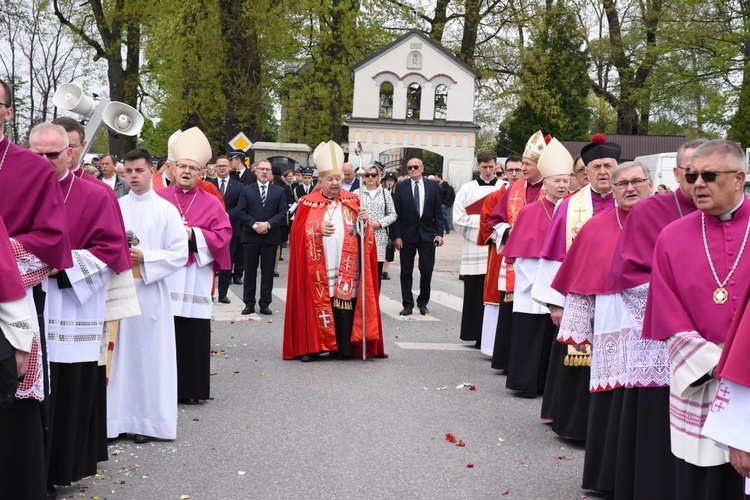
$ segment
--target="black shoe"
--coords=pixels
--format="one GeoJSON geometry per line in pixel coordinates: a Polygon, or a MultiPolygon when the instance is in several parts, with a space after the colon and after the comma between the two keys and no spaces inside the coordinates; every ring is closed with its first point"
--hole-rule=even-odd
{"type": "Polygon", "coordinates": [[[418,306],[419,310],[421,315],[425,316],[429,316],[430,314],[429,309],[425,306],[418,306]]]}
{"type": "Polygon", "coordinates": [[[277,278],[280,277],[279,273],[276,271],[274,271],[273,276],[277,278]]]}
{"type": "Polygon", "coordinates": [[[407,316],[412,314],[412,308],[405,308],[398,314],[401,316],[407,316]]]}
{"type": "Polygon", "coordinates": [[[254,313],[254,306],[246,305],[246,307],[242,310],[241,314],[244,315],[248,315],[254,313]]]}
{"type": "Polygon", "coordinates": [[[231,303],[230,299],[229,299],[225,296],[221,297],[219,297],[218,302],[222,303],[227,304],[231,303]]]}
{"type": "Polygon", "coordinates": [[[319,360],[319,356],[316,352],[316,354],[309,354],[301,356],[300,359],[301,362],[311,362],[319,360]]]}
{"type": "Polygon", "coordinates": [[[148,442],[152,441],[152,437],[140,434],[135,434],[133,440],[134,444],[144,444],[148,442]]]}
{"type": "Polygon", "coordinates": [[[535,399],[537,398],[537,394],[532,392],[521,392],[517,394],[519,397],[527,399],[535,399]]]}
{"type": "Polygon", "coordinates": [[[200,400],[192,398],[190,398],[178,397],[178,404],[192,405],[196,405],[200,404],[200,400]]]}
{"type": "Polygon", "coordinates": [[[383,272],[382,275],[382,280],[389,280],[391,279],[388,273],[387,272],[383,272]]]}
{"type": "Polygon", "coordinates": [[[261,307],[259,311],[260,314],[267,315],[271,315],[273,314],[270,308],[266,307],[261,307]]]}
{"type": "Polygon", "coordinates": [[[283,261],[284,259],[281,255],[279,258],[279,261],[283,261]]]}
{"type": "Polygon", "coordinates": [[[48,486],[47,489],[46,494],[46,498],[50,500],[54,500],[57,499],[57,494],[56,490],[54,486],[48,486]]]}
{"type": "Polygon", "coordinates": [[[233,281],[232,279],[233,284],[239,285],[243,284],[243,281],[241,277],[233,277],[233,281]]]}
{"type": "Polygon", "coordinates": [[[445,233],[447,235],[449,235],[450,234],[450,230],[446,230],[445,233]]]}
{"type": "Polygon", "coordinates": [[[329,355],[330,358],[338,360],[348,360],[352,359],[353,355],[346,355],[336,352],[330,352],[329,355]]]}

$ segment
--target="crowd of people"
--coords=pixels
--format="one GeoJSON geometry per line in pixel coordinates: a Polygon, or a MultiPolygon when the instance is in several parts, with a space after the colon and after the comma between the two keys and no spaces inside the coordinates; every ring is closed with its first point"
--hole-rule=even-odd
{"type": "MultiPolygon", "coordinates": [[[[68,117],[33,127],[27,148],[0,139],[0,463],[0,498],[55,498],[55,489],[96,473],[97,462],[107,460],[108,439],[173,440],[177,435],[177,404],[195,405],[210,399],[211,318],[214,300],[227,305],[230,284],[242,285],[243,314],[272,314],[273,287],[284,247],[289,261],[282,358],[310,363],[319,359],[386,358],[378,292],[397,254],[400,262],[401,316],[428,315],[435,255],[452,228],[462,240],[463,307],[459,337],[492,358],[492,369],[503,371],[507,388],[528,399],[542,397],[541,417],[561,439],[586,442],[582,487],[627,499],[742,498],[743,477],[750,477],[750,381],[746,360],[750,354],[749,258],[743,254],[750,231],[750,201],[744,193],[747,163],[737,144],[722,140],[686,142],[679,150],[674,175],[680,187],[655,196],[649,169],[637,162],[620,162],[621,148],[598,133],[575,160],[557,139],[535,132],[522,153],[500,164],[491,149],[477,153],[477,178],[455,189],[439,174],[427,177],[421,158],[408,158],[401,179],[377,162],[355,169],[336,142],[320,143],[312,154],[313,168],[279,171],[266,159],[249,165],[243,151],[214,156],[206,136],[196,127],[172,134],[164,160],[138,147],[119,159],[109,154],[97,158],[93,176],[80,164],[86,138],[82,124],[68,117]],[[411,293],[416,257],[419,261],[419,295],[411,293]]],[[[12,118],[12,88],[0,79],[0,128],[12,118]]]]}

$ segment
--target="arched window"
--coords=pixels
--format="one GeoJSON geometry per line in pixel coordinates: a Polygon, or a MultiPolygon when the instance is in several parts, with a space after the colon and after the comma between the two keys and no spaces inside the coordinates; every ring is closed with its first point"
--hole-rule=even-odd
{"type": "Polygon", "coordinates": [[[447,119],[447,110],[448,90],[446,85],[441,84],[436,87],[435,94],[434,119],[447,119]]]}
{"type": "Polygon", "coordinates": [[[418,83],[413,83],[409,85],[407,92],[407,103],[406,118],[420,118],[421,100],[421,87],[418,83]]]}
{"type": "Polygon", "coordinates": [[[380,94],[379,98],[380,102],[380,109],[379,118],[393,118],[393,96],[394,88],[392,83],[388,82],[383,82],[380,87],[380,94]]]}

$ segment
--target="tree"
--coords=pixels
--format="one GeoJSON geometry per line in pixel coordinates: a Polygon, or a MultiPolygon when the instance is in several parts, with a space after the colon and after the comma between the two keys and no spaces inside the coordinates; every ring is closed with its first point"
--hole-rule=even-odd
{"type": "Polygon", "coordinates": [[[521,87],[519,102],[501,135],[503,145],[515,151],[522,151],[527,140],[537,129],[561,139],[584,139],[588,136],[590,113],[588,102],[590,88],[586,78],[588,66],[586,52],[583,47],[585,41],[582,37],[574,13],[562,4],[550,4],[539,10],[530,32],[531,45],[524,53],[520,77],[521,87]]]}
{"type": "MultiPolygon", "coordinates": [[[[94,61],[103,59],[107,61],[109,96],[111,100],[123,102],[137,109],[139,103],[141,39],[141,21],[150,18],[149,6],[153,4],[144,0],[115,0],[111,2],[105,2],[101,0],[87,0],[81,3],[68,0],[53,0],[54,11],[61,24],[66,27],[90,47],[94,50],[94,61]],[[95,30],[99,34],[98,40],[90,34],[95,30]],[[86,6],[85,16],[79,11],[86,6]]],[[[110,132],[110,151],[122,155],[136,146],[136,137],[123,136],[110,132]]]]}

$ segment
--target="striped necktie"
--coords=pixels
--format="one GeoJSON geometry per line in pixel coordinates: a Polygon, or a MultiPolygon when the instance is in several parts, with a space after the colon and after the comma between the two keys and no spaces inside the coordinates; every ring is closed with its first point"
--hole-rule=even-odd
{"type": "Polygon", "coordinates": [[[263,206],[265,206],[266,198],[266,187],[265,185],[261,185],[261,201],[263,206]]]}

